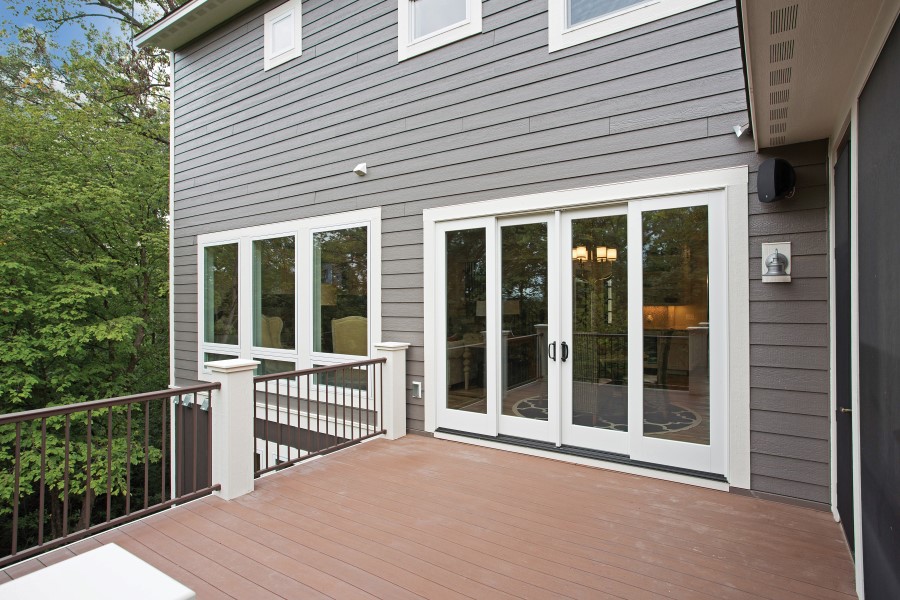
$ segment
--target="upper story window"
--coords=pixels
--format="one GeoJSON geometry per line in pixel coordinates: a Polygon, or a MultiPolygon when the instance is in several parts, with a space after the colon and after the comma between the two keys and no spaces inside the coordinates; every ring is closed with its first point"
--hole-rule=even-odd
{"type": "Polygon", "coordinates": [[[264,68],[267,70],[301,55],[301,0],[291,0],[265,14],[264,21],[264,68]]]}
{"type": "Polygon", "coordinates": [[[572,46],[644,24],[710,3],[717,0],[548,0],[549,32],[549,51],[551,52],[572,46]]]}
{"type": "Polygon", "coordinates": [[[399,27],[398,36],[399,42],[398,55],[400,61],[480,32],[482,28],[482,19],[481,0],[399,0],[399,27]]]}

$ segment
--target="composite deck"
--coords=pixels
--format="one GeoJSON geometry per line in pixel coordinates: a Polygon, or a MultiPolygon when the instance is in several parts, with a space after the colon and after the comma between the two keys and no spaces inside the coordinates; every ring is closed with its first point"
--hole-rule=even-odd
{"type": "Polygon", "coordinates": [[[213,496],[187,504],[0,571],[0,582],[113,541],[196,591],[199,598],[471,598],[484,599],[541,598],[709,599],[792,598],[821,600],[855,598],[852,563],[839,527],[828,513],[679,484],[419,436],[409,436],[397,441],[375,440],[258,480],[255,492],[229,503],[213,496]]]}

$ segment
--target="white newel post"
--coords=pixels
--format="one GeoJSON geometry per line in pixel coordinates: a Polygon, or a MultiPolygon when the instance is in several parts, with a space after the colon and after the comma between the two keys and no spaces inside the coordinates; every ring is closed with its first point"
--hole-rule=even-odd
{"type": "Polygon", "coordinates": [[[383,367],[383,409],[382,422],[385,429],[387,439],[396,439],[406,435],[406,351],[409,347],[409,343],[391,342],[383,342],[374,344],[376,358],[386,357],[387,361],[383,367]]]}
{"type": "Polygon", "coordinates": [[[253,378],[253,371],[259,362],[254,360],[233,359],[204,363],[211,372],[210,380],[221,383],[221,389],[212,394],[212,481],[222,486],[215,494],[229,501],[254,490],[254,432],[255,404],[253,378]]]}

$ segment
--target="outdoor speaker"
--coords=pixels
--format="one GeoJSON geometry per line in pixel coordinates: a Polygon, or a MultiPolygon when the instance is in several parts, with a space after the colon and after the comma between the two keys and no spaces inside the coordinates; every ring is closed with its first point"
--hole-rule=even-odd
{"type": "Polygon", "coordinates": [[[765,161],[759,166],[757,187],[759,200],[766,203],[773,202],[785,196],[791,196],[795,187],[796,177],[793,167],[785,160],[778,158],[773,158],[765,161]]]}

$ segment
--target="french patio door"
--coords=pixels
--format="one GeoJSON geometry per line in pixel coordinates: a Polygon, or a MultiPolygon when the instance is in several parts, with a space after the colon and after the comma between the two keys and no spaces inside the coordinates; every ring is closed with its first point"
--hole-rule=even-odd
{"type": "Polygon", "coordinates": [[[724,207],[704,192],[656,199],[637,200],[593,209],[557,211],[523,217],[492,217],[438,225],[439,247],[445,258],[438,274],[438,298],[445,298],[444,318],[437,331],[446,344],[440,385],[447,393],[438,411],[438,426],[492,436],[501,434],[624,455],[636,460],[705,472],[725,472],[725,268],[724,207]]]}

